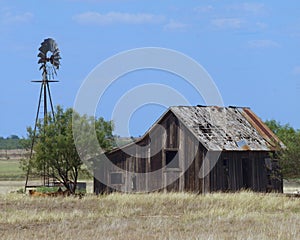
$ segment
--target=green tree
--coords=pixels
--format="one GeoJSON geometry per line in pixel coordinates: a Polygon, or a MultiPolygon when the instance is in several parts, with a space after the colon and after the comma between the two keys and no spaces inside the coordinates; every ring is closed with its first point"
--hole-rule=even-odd
{"type": "MultiPolygon", "coordinates": [[[[29,167],[31,173],[42,175],[45,174],[48,178],[52,178],[60,182],[72,193],[74,193],[76,189],[79,172],[83,164],[82,157],[82,152],[78,149],[76,149],[73,132],[72,119],[80,123],[80,129],[84,134],[78,139],[75,141],[80,141],[85,145],[84,151],[90,151],[91,134],[88,133],[92,129],[96,129],[97,139],[101,147],[105,150],[111,149],[112,135],[112,122],[106,121],[102,118],[96,119],[94,117],[82,116],[74,112],[71,108],[64,110],[61,106],[57,106],[54,116],[54,120],[49,113],[45,125],[43,121],[38,123],[36,131],[36,142],[34,145],[34,151],[33,158],[26,163],[28,164],[22,167],[26,170],[29,167]]],[[[31,128],[28,128],[28,134],[31,139],[33,136],[33,132],[31,128]]]]}
{"type": "Polygon", "coordinates": [[[9,135],[11,136],[6,139],[17,139],[18,141],[19,137],[16,135],[9,135]]]}
{"type": "Polygon", "coordinates": [[[274,120],[269,120],[271,121],[266,121],[267,126],[274,132],[285,145],[287,149],[283,149],[279,154],[280,164],[284,178],[300,178],[300,131],[295,129],[288,124],[283,125],[278,122],[274,120]]]}
{"type": "Polygon", "coordinates": [[[12,135],[6,138],[2,137],[0,137],[0,149],[6,149],[4,150],[11,149],[18,149],[22,148],[22,145],[20,143],[21,139],[16,135],[12,135]]]}

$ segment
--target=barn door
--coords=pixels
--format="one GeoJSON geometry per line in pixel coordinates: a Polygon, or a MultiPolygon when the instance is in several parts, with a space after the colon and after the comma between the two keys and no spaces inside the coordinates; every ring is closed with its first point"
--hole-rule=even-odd
{"type": "Polygon", "coordinates": [[[242,161],[242,187],[245,189],[250,189],[252,185],[252,165],[250,159],[247,158],[243,158],[242,161]]]}
{"type": "Polygon", "coordinates": [[[228,191],[230,189],[229,184],[229,163],[228,159],[223,159],[223,189],[221,190],[226,191],[228,191]]]}

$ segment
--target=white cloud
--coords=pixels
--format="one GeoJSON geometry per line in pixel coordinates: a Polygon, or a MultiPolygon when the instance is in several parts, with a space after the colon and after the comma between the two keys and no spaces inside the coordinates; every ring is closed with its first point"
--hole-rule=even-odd
{"type": "Polygon", "coordinates": [[[205,6],[199,6],[195,8],[194,9],[195,12],[200,13],[205,13],[210,12],[214,9],[212,5],[209,5],[205,6]]]}
{"type": "Polygon", "coordinates": [[[181,31],[186,29],[188,26],[189,25],[176,21],[171,19],[168,24],[167,23],[164,27],[165,30],[181,30],[181,31]]]}
{"type": "Polygon", "coordinates": [[[253,40],[248,42],[248,46],[252,48],[270,48],[279,47],[280,45],[280,44],[272,40],[253,40]]]}
{"type": "Polygon", "coordinates": [[[241,11],[256,15],[265,13],[266,12],[265,5],[262,3],[248,3],[246,2],[244,3],[232,5],[227,8],[230,10],[235,10],[241,12],[241,11]]]}
{"type": "Polygon", "coordinates": [[[160,23],[165,20],[164,16],[144,13],[130,14],[132,13],[111,12],[104,14],[103,14],[96,12],[84,12],[86,13],[79,14],[73,17],[74,20],[81,24],[107,25],[116,23],[129,24],[155,24],[160,23]]]}
{"type": "Polygon", "coordinates": [[[297,66],[293,68],[292,73],[292,74],[296,75],[300,75],[300,66],[297,66]]]}
{"type": "Polygon", "coordinates": [[[27,12],[20,14],[14,14],[9,11],[8,11],[1,14],[1,23],[6,24],[12,24],[25,23],[30,22],[33,18],[33,14],[29,12],[27,12]]]}
{"type": "Polygon", "coordinates": [[[241,28],[244,21],[242,19],[238,18],[218,18],[211,20],[211,24],[216,27],[222,29],[237,29],[241,28]]]}

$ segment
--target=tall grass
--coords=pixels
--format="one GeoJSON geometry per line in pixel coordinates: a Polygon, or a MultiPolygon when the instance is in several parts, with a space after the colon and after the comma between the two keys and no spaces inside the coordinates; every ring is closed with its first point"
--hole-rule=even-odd
{"type": "Polygon", "coordinates": [[[283,195],[271,194],[261,194],[249,192],[242,192],[233,194],[218,193],[205,195],[197,195],[185,193],[177,193],[161,194],[157,193],[147,194],[123,194],[117,193],[104,196],[88,196],[81,199],[71,197],[67,198],[31,198],[25,195],[9,194],[0,196],[0,229],[3,239],[144,239],[272,239],[299,239],[300,229],[300,199],[287,198],[283,195]]]}

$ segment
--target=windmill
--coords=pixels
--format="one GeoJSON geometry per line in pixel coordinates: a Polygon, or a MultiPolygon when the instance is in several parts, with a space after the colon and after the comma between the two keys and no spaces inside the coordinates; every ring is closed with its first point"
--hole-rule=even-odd
{"type": "MultiPolygon", "coordinates": [[[[56,42],[51,38],[47,38],[42,42],[40,47],[38,57],[39,59],[37,64],[41,64],[39,70],[42,70],[42,80],[32,81],[32,82],[41,84],[38,103],[32,140],[30,154],[30,159],[32,158],[33,152],[33,148],[35,143],[36,137],[36,132],[37,126],[39,119],[42,119],[44,126],[47,124],[47,120],[49,105],[50,103],[50,110],[54,120],[54,110],[51,96],[50,87],[50,83],[59,82],[53,78],[57,75],[57,70],[59,69],[60,63],[60,51],[58,47],[56,42]],[[43,113],[42,117],[40,117],[42,111],[43,113]]],[[[49,168],[44,160],[43,175],[43,186],[49,186],[49,168]]],[[[28,181],[30,170],[28,166],[25,183],[25,192],[27,187],[37,187],[35,186],[29,186],[28,181]]]]}

